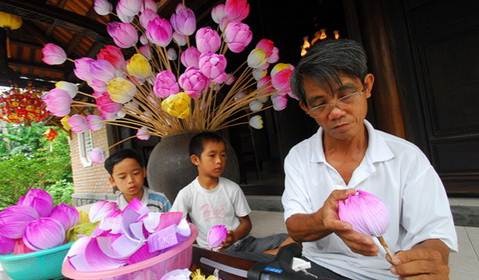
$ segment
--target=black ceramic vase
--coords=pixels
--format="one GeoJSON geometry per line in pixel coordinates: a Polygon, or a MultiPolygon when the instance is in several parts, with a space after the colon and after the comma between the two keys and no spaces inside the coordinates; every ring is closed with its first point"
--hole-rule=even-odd
{"type": "MultiPolygon", "coordinates": [[[[187,133],[164,137],[155,147],[150,154],[147,166],[147,178],[149,186],[152,190],[164,193],[168,198],[172,204],[177,194],[182,188],[190,183],[197,175],[196,167],[191,163],[189,155],[189,140],[193,137],[194,133],[187,133]]],[[[224,174],[222,176],[239,183],[239,167],[238,160],[234,151],[230,144],[225,139],[227,151],[227,161],[224,174]]]]}

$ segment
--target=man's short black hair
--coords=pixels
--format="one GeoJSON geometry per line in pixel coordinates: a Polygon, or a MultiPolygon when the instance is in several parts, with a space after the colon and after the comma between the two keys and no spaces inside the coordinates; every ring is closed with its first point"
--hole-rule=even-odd
{"type": "Polygon", "coordinates": [[[145,166],[140,156],[135,150],[131,149],[122,149],[112,154],[105,160],[104,165],[105,168],[110,175],[112,175],[114,166],[125,159],[129,158],[133,159],[137,161],[141,167],[145,167],[145,166]]]}
{"type": "Polygon", "coordinates": [[[316,43],[300,61],[296,66],[291,81],[293,94],[297,96],[302,103],[306,104],[304,86],[304,79],[309,78],[324,86],[333,90],[336,85],[341,85],[340,75],[344,74],[352,77],[356,77],[363,81],[368,72],[367,67],[367,57],[364,49],[361,44],[353,40],[347,39],[340,39],[338,40],[328,40],[316,43]]]}
{"type": "Polygon", "coordinates": [[[204,147],[204,143],[209,141],[218,143],[219,142],[224,144],[225,142],[223,138],[219,135],[213,132],[208,131],[204,131],[197,134],[192,137],[189,144],[189,155],[195,155],[199,157],[200,157],[202,152],[203,152],[204,147]]]}

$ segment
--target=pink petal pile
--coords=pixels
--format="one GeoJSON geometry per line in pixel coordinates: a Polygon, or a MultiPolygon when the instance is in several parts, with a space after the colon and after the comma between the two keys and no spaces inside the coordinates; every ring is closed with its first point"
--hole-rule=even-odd
{"type": "Polygon", "coordinates": [[[9,206],[0,212],[0,254],[7,254],[11,253],[18,254],[26,253],[55,247],[65,243],[65,233],[78,222],[79,214],[75,208],[69,205],[62,203],[55,206],[52,198],[49,193],[41,189],[30,189],[26,194],[20,198],[16,205],[9,206]]]}
{"type": "Polygon", "coordinates": [[[181,212],[171,212],[163,213],[149,212],[148,208],[137,199],[133,199],[123,211],[119,210],[115,202],[101,201],[94,204],[90,209],[89,218],[91,222],[100,222],[98,227],[91,236],[82,237],[73,244],[67,255],[67,259],[76,270],[82,272],[91,272],[112,269],[143,261],[163,253],[184,241],[192,234],[189,225],[181,212]]]}

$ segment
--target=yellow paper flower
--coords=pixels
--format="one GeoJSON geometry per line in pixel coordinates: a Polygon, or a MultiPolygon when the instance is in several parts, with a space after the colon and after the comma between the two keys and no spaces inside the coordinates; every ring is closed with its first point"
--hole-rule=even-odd
{"type": "Polygon", "coordinates": [[[63,127],[66,131],[70,131],[71,129],[71,127],[68,122],[69,116],[68,115],[64,116],[61,120],[61,123],[63,127]]]}
{"type": "Polygon", "coordinates": [[[152,74],[152,70],[151,66],[148,61],[143,55],[137,53],[132,56],[126,67],[128,74],[141,79],[145,79],[151,76],[152,74]]]}
{"type": "Polygon", "coordinates": [[[22,25],[22,18],[19,16],[0,11],[0,27],[5,28],[10,28],[11,30],[15,30],[21,27],[22,25]]]}
{"type": "Polygon", "coordinates": [[[170,96],[162,101],[161,105],[161,109],[166,112],[172,116],[182,119],[184,119],[190,116],[190,107],[191,99],[189,95],[184,92],[180,92],[180,93],[170,96]]]}
{"type": "Polygon", "coordinates": [[[133,83],[126,79],[121,77],[116,77],[108,82],[107,87],[107,91],[109,94],[111,99],[115,102],[123,104],[129,102],[137,92],[137,88],[133,83]]]}

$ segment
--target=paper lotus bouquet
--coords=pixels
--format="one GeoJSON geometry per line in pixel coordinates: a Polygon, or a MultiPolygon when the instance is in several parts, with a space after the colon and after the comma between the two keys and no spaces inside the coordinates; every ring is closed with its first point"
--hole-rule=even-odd
{"type": "Polygon", "coordinates": [[[389,257],[393,255],[383,237],[389,225],[389,213],[387,208],[383,202],[378,197],[371,193],[361,190],[357,190],[357,192],[346,199],[342,201],[339,201],[338,208],[338,215],[341,220],[350,223],[355,231],[376,237],[385,250],[389,257]]]}
{"type": "Polygon", "coordinates": [[[154,0],[119,0],[114,11],[108,0],[94,0],[94,10],[101,15],[115,14],[120,21],[107,23],[107,30],[116,45],[108,45],[101,49],[95,58],[85,57],[69,59],[61,48],[53,44],[46,44],[42,50],[44,62],[51,65],[61,64],[68,60],[74,64],[74,74],[90,87],[93,93],[79,92],[77,85],[61,81],[43,97],[49,111],[54,115],[63,118],[63,122],[75,133],[99,129],[105,124],[127,127],[137,130],[136,138],[146,140],[152,135],[161,137],[181,133],[185,131],[220,130],[231,126],[248,123],[255,128],[262,128],[262,119],[258,112],[272,107],[277,110],[284,109],[291,94],[289,79],[293,70],[293,65],[278,63],[279,51],[270,39],[262,39],[250,48],[253,36],[249,26],[242,22],[249,14],[249,5],[246,0],[229,0],[212,8],[211,17],[218,26],[205,26],[197,29],[195,13],[181,2],[172,15],[160,15],[154,0]],[[240,54],[249,47],[249,55],[244,55],[244,62],[238,66],[229,64],[226,56],[240,54]],[[84,114],[73,114],[70,107],[85,107],[84,114]],[[134,53],[126,58],[124,53],[134,53]]]}
{"type": "Polygon", "coordinates": [[[69,205],[62,203],[55,206],[52,198],[49,193],[41,189],[30,189],[26,194],[20,198],[16,205],[9,206],[0,212],[0,254],[21,254],[48,249],[64,244],[66,241],[66,232],[76,224],[79,218],[79,213],[75,208],[69,205]]]}
{"type": "Polygon", "coordinates": [[[136,264],[167,252],[188,239],[194,240],[195,236],[191,238],[192,230],[181,212],[170,212],[164,213],[150,212],[148,208],[137,199],[133,199],[123,211],[119,210],[115,202],[105,201],[99,201],[92,206],[89,213],[90,222],[99,222],[98,227],[91,235],[79,238],[73,245],[67,255],[66,261],[78,272],[100,272],[136,264]]]}

